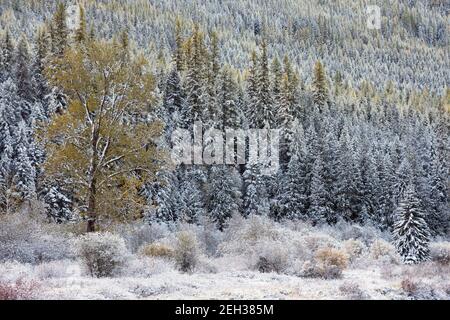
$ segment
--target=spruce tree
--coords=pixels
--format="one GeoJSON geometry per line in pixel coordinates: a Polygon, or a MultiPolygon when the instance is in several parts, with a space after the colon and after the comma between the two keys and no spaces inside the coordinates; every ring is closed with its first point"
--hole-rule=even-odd
{"type": "Polygon", "coordinates": [[[87,25],[84,7],[81,4],[79,7],[79,24],[75,31],[75,41],[78,43],[82,43],[87,40],[87,25]]]}
{"type": "Polygon", "coordinates": [[[235,168],[223,165],[219,165],[211,168],[207,185],[207,201],[208,211],[210,219],[216,223],[218,228],[222,230],[225,225],[227,220],[240,211],[241,201],[241,178],[235,168]]]}
{"type": "Polygon", "coordinates": [[[317,61],[314,67],[313,88],[313,99],[316,106],[322,111],[324,107],[328,102],[329,98],[326,76],[324,68],[321,62],[317,61]]]}
{"type": "Polygon", "coordinates": [[[13,64],[14,46],[9,30],[6,30],[4,37],[2,39],[0,47],[0,81],[5,81],[12,73],[13,64]]]}
{"type": "Polygon", "coordinates": [[[30,71],[29,68],[30,57],[28,45],[26,38],[22,36],[19,42],[17,47],[17,51],[15,57],[16,64],[15,69],[15,79],[17,88],[17,92],[18,96],[27,101],[33,100],[33,90],[30,71]]]}
{"type": "Polygon", "coordinates": [[[430,238],[430,233],[429,228],[425,220],[425,214],[422,208],[421,202],[417,196],[413,186],[409,184],[394,214],[393,234],[394,242],[398,252],[402,257],[404,262],[407,264],[414,264],[428,259],[429,252],[428,245],[430,238]]]}

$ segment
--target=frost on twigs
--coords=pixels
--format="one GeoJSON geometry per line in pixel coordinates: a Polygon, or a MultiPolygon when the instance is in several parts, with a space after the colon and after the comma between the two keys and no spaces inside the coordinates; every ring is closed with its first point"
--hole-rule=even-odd
{"type": "Polygon", "coordinates": [[[108,232],[101,233],[92,233],[79,237],[77,245],[77,252],[78,256],[86,268],[89,274],[94,277],[110,277],[116,275],[125,264],[129,254],[125,245],[123,238],[108,232]]]}

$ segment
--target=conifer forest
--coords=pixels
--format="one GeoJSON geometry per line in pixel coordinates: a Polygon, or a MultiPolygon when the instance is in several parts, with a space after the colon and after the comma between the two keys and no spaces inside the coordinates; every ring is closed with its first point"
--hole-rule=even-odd
{"type": "Polygon", "coordinates": [[[450,300],[450,111],[449,2],[444,0],[189,0],[0,0],[0,300],[121,299],[320,299],[450,300]]]}

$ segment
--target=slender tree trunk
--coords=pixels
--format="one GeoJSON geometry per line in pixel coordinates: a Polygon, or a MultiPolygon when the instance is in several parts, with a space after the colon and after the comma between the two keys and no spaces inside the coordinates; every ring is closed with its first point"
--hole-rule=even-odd
{"type": "Polygon", "coordinates": [[[93,128],[91,145],[92,151],[92,155],[91,162],[89,170],[89,186],[87,202],[87,215],[88,219],[87,228],[87,232],[94,232],[96,229],[97,214],[96,213],[96,177],[97,155],[97,147],[98,135],[98,131],[95,127],[93,128]]]}

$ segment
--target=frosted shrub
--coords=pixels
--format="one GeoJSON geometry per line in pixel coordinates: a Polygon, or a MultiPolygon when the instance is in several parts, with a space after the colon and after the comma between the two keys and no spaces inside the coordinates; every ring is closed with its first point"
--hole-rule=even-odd
{"type": "Polygon", "coordinates": [[[397,263],[398,261],[398,256],[396,252],[395,247],[391,244],[383,240],[379,239],[374,241],[370,247],[370,256],[375,260],[379,260],[391,263],[397,263]]]}
{"type": "Polygon", "coordinates": [[[0,281],[0,300],[28,300],[34,298],[39,285],[38,283],[32,280],[19,279],[14,282],[8,282],[0,281]]]}
{"type": "Polygon", "coordinates": [[[339,288],[340,292],[346,296],[348,298],[354,300],[362,300],[367,298],[366,295],[361,289],[357,283],[353,282],[344,282],[339,288]]]}
{"type": "Polygon", "coordinates": [[[340,221],[334,226],[335,230],[339,233],[342,240],[349,240],[351,239],[358,240],[367,245],[373,242],[376,238],[380,238],[381,234],[379,230],[372,226],[367,225],[363,226],[357,224],[340,221]]]}
{"type": "Polygon", "coordinates": [[[438,242],[436,243],[431,243],[430,246],[430,254],[431,260],[443,266],[449,266],[450,264],[450,242],[438,242]]]}
{"type": "Polygon", "coordinates": [[[343,270],[347,267],[348,263],[348,256],[344,251],[332,248],[327,247],[319,249],[316,253],[315,261],[322,273],[322,277],[327,278],[337,278],[341,277],[343,270]]]}
{"type": "Polygon", "coordinates": [[[62,260],[58,261],[45,262],[39,265],[35,266],[34,271],[38,278],[43,280],[53,278],[63,278],[71,276],[78,275],[78,268],[74,268],[73,261],[69,260],[62,260]]]}
{"type": "Polygon", "coordinates": [[[308,249],[314,254],[319,248],[328,247],[332,248],[337,246],[338,241],[334,238],[325,234],[319,233],[313,233],[313,234],[303,237],[303,241],[307,249],[308,249]]]}
{"type": "Polygon", "coordinates": [[[119,236],[106,232],[101,233],[90,233],[80,237],[77,244],[77,253],[90,275],[96,277],[111,277],[123,267],[128,257],[128,252],[123,239],[119,236]]]}
{"type": "Polygon", "coordinates": [[[0,261],[10,261],[14,260],[23,263],[30,263],[34,264],[48,261],[64,259],[74,257],[71,248],[69,235],[58,234],[52,230],[46,230],[51,228],[54,229],[58,227],[55,224],[46,226],[41,222],[29,215],[21,214],[8,215],[0,216],[0,261]]]}
{"type": "Polygon", "coordinates": [[[151,257],[172,258],[174,255],[174,249],[167,245],[160,243],[150,243],[152,244],[145,245],[139,250],[142,255],[149,257],[151,257]]]}
{"type": "Polygon", "coordinates": [[[194,233],[186,231],[180,231],[177,236],[177,241],[174,253],[176,263],[180,270],[184,272],[192,272],[195,268],[198,262],[199,256],[199,252],[197,239],[194,233]]]}
{"type": "Polygon", "coordinates": [[[113,233],[121,235],[125,241],[127,247],[130,251],[134,253],[138,251],[141,247],[145,245],[156,241],[169,235],[171,231],[169,226],[166,224],[152,223],[150,226],[148,223],[136,222],[138,223],[115,225],[112,229],[113,233]]]}
{"type": "Polygon", "coordinates": [[[121,269],[121,275],[123,276],[141,278],[148,278],[154,275],[175,270],[174,262],[171,260],[155,257],[150,258],[145,256],[133,256],[127,261],[126,268],[121,269]]]}
{"type": "Polygon", "coordinates": [[[262,241],[275,241],[281,239],[281,232],[275,227],[279,226],[267,217],[252,215],[246,219],[240,216],[234,216],[229,220],[228,227],[225,231],[224,242],[219,245],[220,252],[224,254],[232,254],[236,255],[243,254],[249,254],[253,253],[255,247],[262,241]]]}
{"type": "Polygon", "coordinates": [[[359,240],[350,239],[343,242],[342,245],[343,250],[346,252],[351,262],[352,261],[353,261],[362,255],[367,249],[365,245],[359,240]]]}
{"type": "Polygon", "coordinates": [[[271,242],[269,243],[261,243],[256,250],[255,259],[254,269],[264,273],[269,272],[283,273],[289,266],[289,252],[287,248],[281,243],[275,243],[271,242]]]}
{"type": "Polygon", "coordinates": [[[343,270],[347,267],[348,261],[348,257],[346,253],[340,250],[332,248],[326,247],[325,248],[321,248],[317,251],[313,261],[308,261],[304,262],[300,272],[295,273],[300,276],[317,278],[332,279],[341,278],[343,270]]]}

